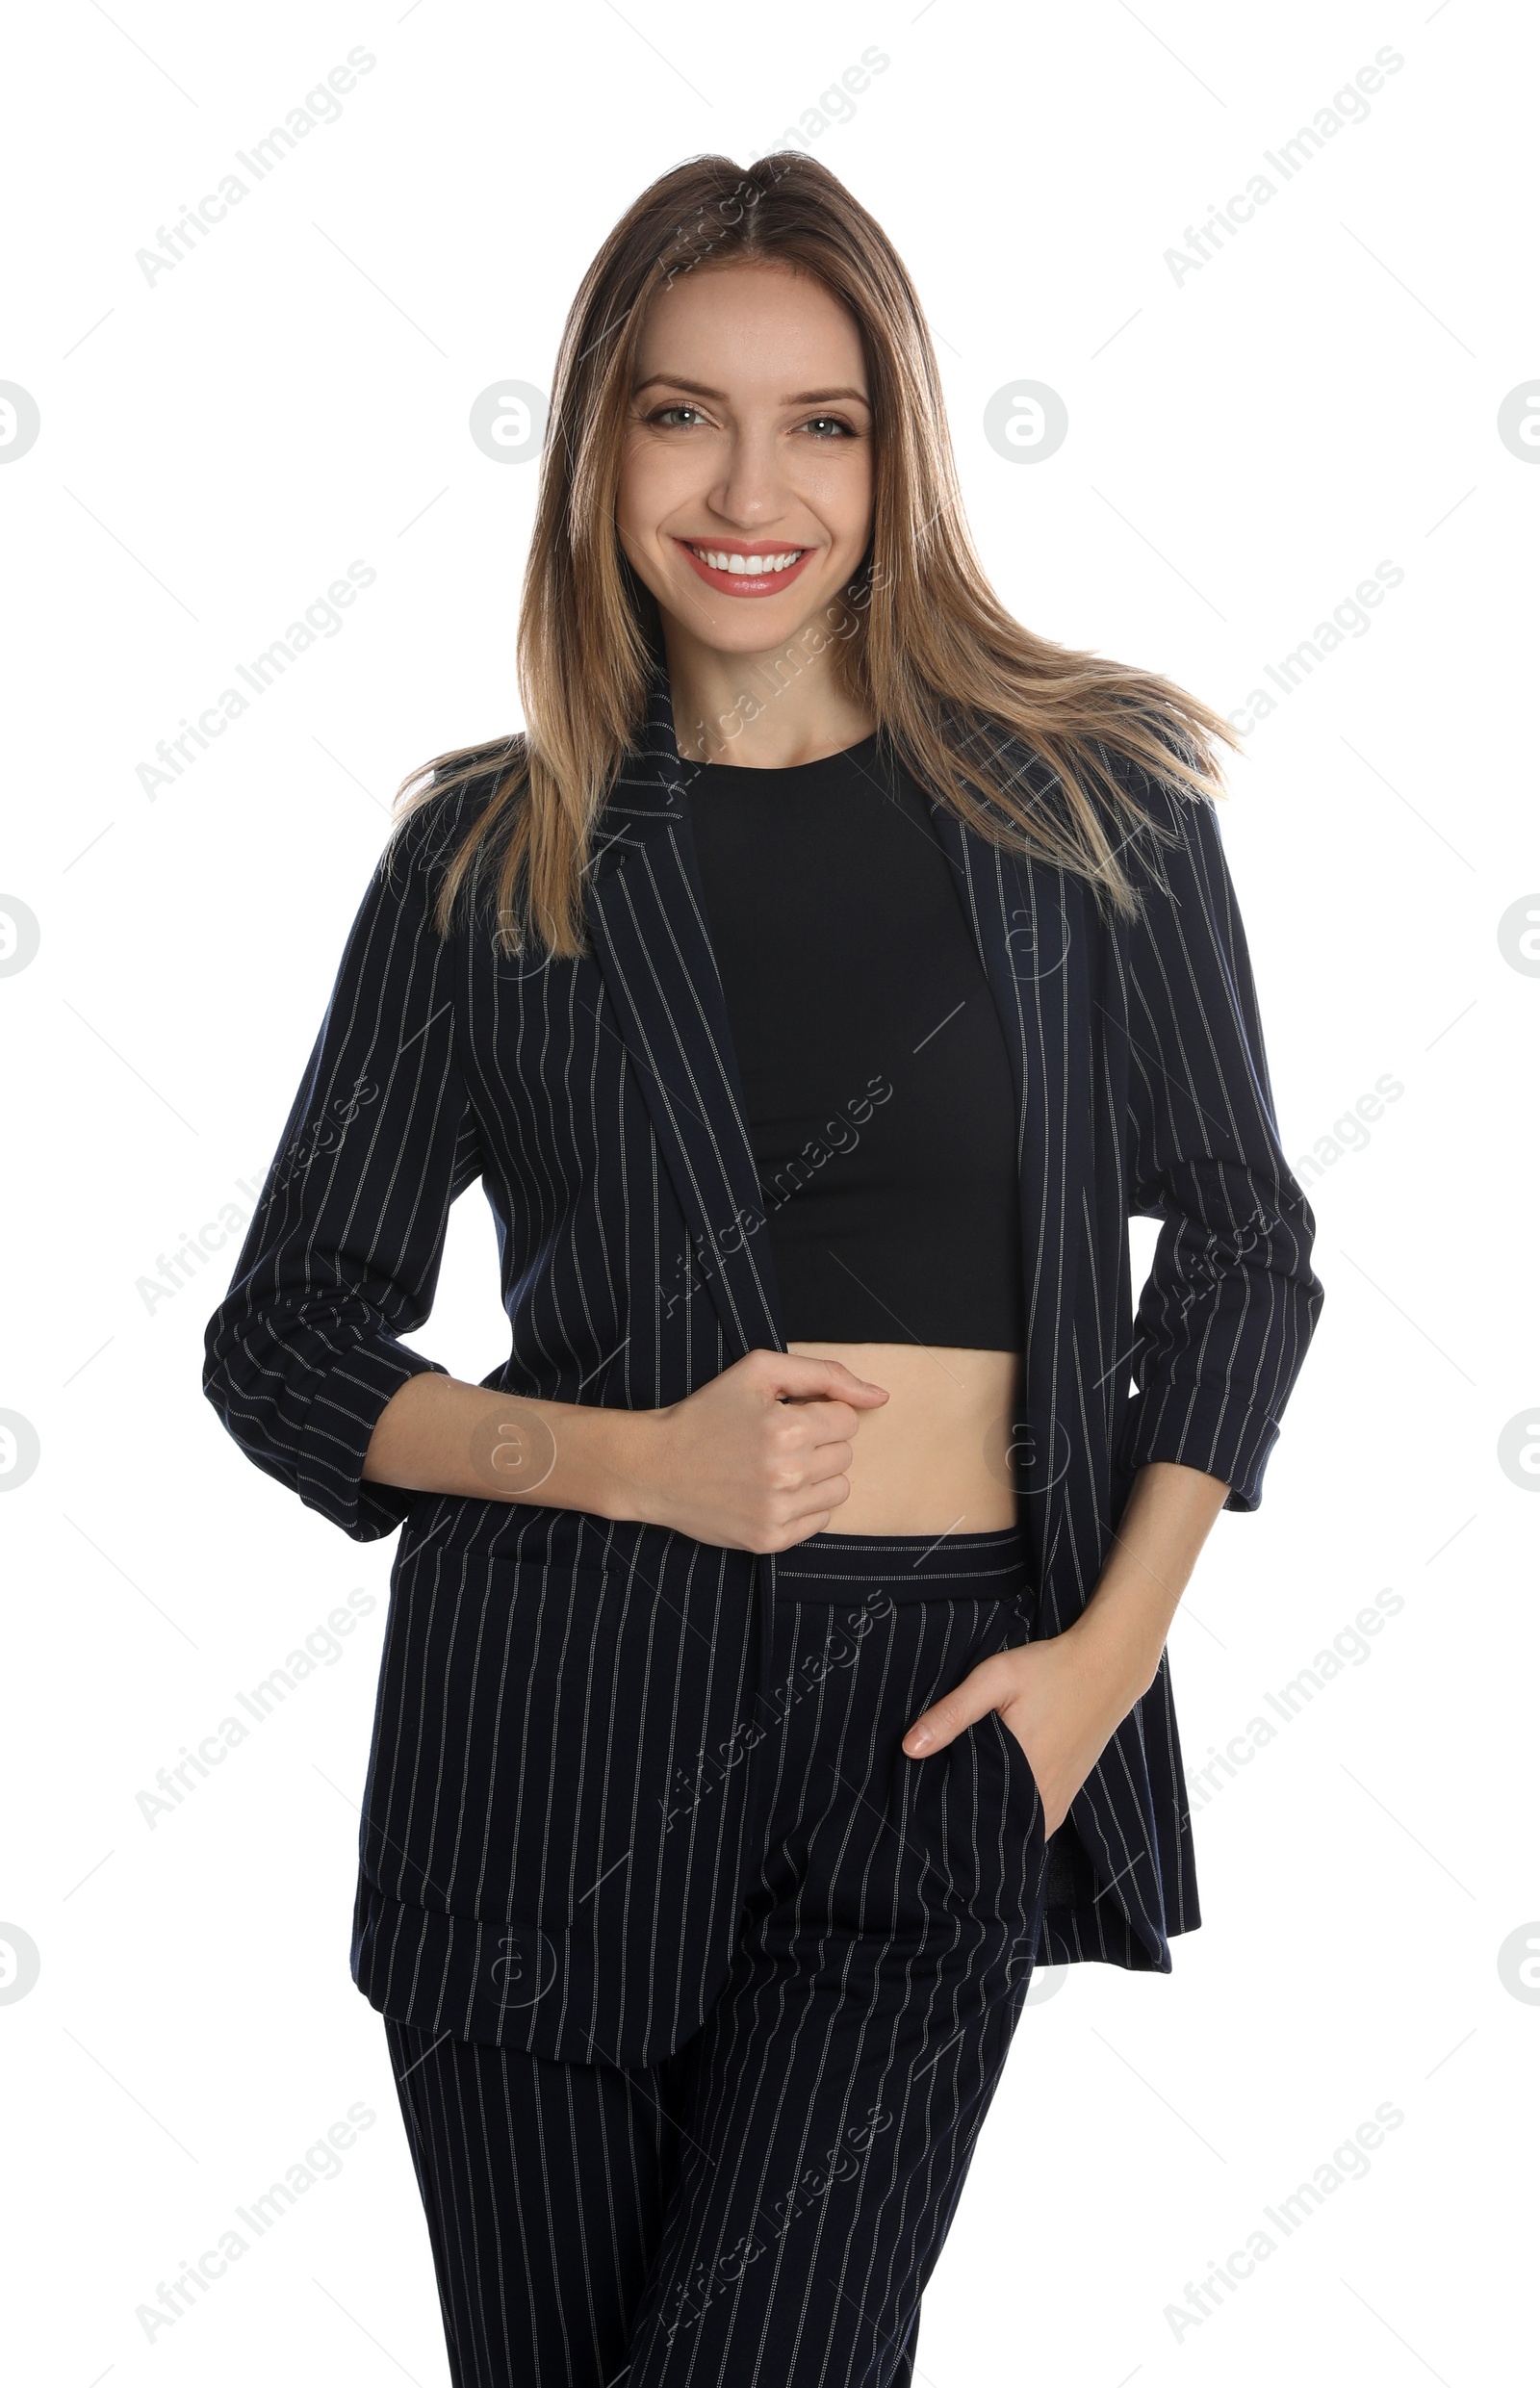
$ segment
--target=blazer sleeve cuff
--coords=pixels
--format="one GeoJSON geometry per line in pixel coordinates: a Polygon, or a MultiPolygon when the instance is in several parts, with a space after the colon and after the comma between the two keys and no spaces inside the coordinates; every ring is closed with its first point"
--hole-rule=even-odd
{"type": "Polygon", "coordinates": [[[323,1515],[354,1540],[365,1542],[384,1537],[404,1522],[418,1494],[408,1489],[364,1479],[362,1470],[375,1425],[394,1394],[415,1374],[428,1372],[449,1374],[448,1369],[394,1340],[360,1344],[338,1357],[312,1393],[298,1443],[296,1487],[301,1501],[323,1515]]]}
{"type": "Polygon", "coordinates": [[[1253,1512],[1260,1503],[1265,1468],[1279,1432],[1278,1421],[1264,1408],[1246,1405],[1222,1388],[1193,1387],[1142,1395],[1135,1402],[1132,1430],[1126,1448],[1129,1472],[1153,1461],[1186,1465],[1226,1482],[1231,1487],[1223,1504],[1225,1509],[1253,1512]]]}

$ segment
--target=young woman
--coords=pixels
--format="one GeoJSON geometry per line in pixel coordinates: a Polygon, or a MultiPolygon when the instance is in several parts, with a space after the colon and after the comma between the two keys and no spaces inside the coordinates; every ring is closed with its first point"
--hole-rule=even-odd
{"type": "Polygon", "coordinates": [[[425,767],[370,887],[229,1294],[208,1326],[205,1390],[251,1459],[360,1542],[404,1528],[397,1555],[364,1812],[351,1968],[385,2025],[425,2209],[456,2383],[848,2388],[911,2379],[920,2308],[1037,1961],[1159,1969],[1199,1916],[1165,1635],[1218,1508],[1250,1510],[1320,1305],[1309,1210],[1280,1149],[1246,951],[1215,820],[1217,715],[1167,682],[1026,632],[992,596],[964,530],[935,358],[913,288],[882,230],[822,166],[786,152],[751,168],[695,160],[646,191],[602,246],[571,310],[559,357],[519,640],[526,733],[425,767]],[[480,1175],[497,1219],[511,1356],[482,1386],[460,1382],[399,1340],[429,1314],[449,1203],[480,1175]],[[1128,1216],[1160,1218],[1157,1256],[1133,1316],[1128,1216]]]}

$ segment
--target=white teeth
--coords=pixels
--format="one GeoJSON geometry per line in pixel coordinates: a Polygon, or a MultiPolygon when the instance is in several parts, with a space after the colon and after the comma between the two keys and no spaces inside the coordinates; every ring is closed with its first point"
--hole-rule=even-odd
{"type": "Polygon", "coordinates": [[[786,569],[797,560],[805,551],[796,550],[768,554],[744,556],[735,552],[706,550],[692,544],[692,552],[712,568],[737,575],[757,576],[786,569]]]}

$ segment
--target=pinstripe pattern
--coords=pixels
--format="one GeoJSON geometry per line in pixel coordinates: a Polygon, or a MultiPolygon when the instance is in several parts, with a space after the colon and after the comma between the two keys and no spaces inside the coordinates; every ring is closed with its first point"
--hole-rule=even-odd
{"type": "MultiPolygon", "coordinates": [[[[563,1510],[413,1494],[361,1481],[363,1456],[385,1400],[428,1360],[404,1341],[430,1310],[449,1203],[480,1174],[497,1221],[512,1351],[489,1385],[559,1400],[652,1406],[679,1399],[752,1348],[783,1348],[779,1303],[725,1003],[706,931],[666,676],[657,669],[642,732],[611,795],[586,898],[592,953],[544,966],[498,959],[481,926],[437,940],[426,913],[437,860],[480,797],[475,785],[413,819],[360,904],[330,1002],[230,1287],[207,1328],[204,1390],[251,1460],[360,1542],[404,1528],[397,1554],[363,1829],[353,1963],[360,1988],[397,2019],[568,2058],[648,2064],[697,2029],[725,1975],[770,1792],[745,1745],[770,1663],[778,1560],[755,1620],[751,1556],[563,1510]],[[667,1826],[680,1776],[706,1770],[712,1798],[667,1826]]],[[[1107,924],[1080,881],[1000,851],[936,809],[1004,1029],[1018,1109],[1026,1310],[1022,1406],[1014,1440],[1019,1517],[1048,1632],[1070,1624],[1092,1590],[1135,1469],[1175,1459],[1226,1477],[1231,1507],[1251,1509],[1322,1297],[1309,1259],[1313,1220],[1279,1146],[1247,955],[1213,810],[1142,790],[1176,841],[1125,854],[1148,897],[1140,925],[1107,924]],[[1163,1220],[1151,1275],[1134,1315],[1126,1226],[1131,1211],[1163,1220]]],[[[1165,1657],[1154,1685],[1115,1734],[1051,1845],[1040,1957],[1169,1969],[1168,1937],[1199,1920],[1175,1715],[1165,1657]]]]}
{"type": "Polygon", "coordinates": [[[388,2023],[388,2038],[429,2225],[456,2388],[607,2388],[623,2375],[628,2388],[863,2388],[910,2380],[920,2297],[943,2243],[1021,2006],[1045,1867],[1040,1805],[1021,1749],[992,1711],[934,1759],[906,1759],[899,1743],[911,1716],[985,1656],[1021,1640],[1029,1625],[1022,1539],[1010,1528],[935,1547],[926,1537],[815,1537],[777,1572],[771,1681],[780,1718],[767,1732],[769,1810],[730,1967],[704,2027],[678,2050],[644,2067],[568,2065],[388,2023]]]}

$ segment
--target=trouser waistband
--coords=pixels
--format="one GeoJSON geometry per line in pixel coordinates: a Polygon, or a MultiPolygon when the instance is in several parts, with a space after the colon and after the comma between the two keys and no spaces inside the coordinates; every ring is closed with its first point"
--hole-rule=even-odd
{"type": "Polygon", "coordinates": [[[1029,1555],[1025,1534],[1017,1525],[983,1532],[906,1535],[857,1535],[821,1531],[775,1555],[777,1599],[835,1601],[878,1586],[896,1600],[1009,1599],[1017,1597],[1029,1579],[1029,1555]]]}

